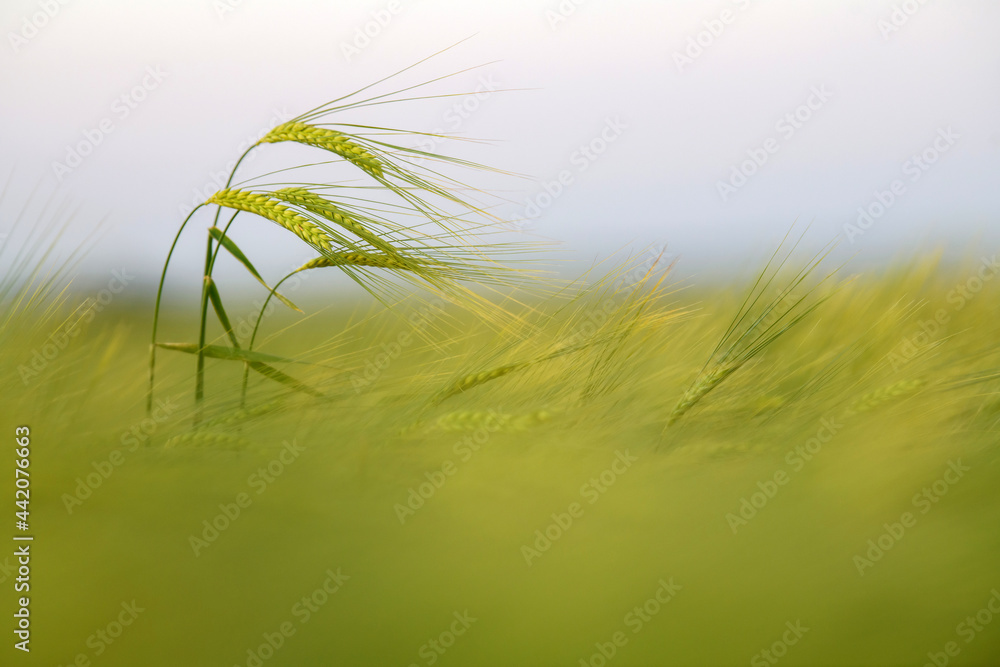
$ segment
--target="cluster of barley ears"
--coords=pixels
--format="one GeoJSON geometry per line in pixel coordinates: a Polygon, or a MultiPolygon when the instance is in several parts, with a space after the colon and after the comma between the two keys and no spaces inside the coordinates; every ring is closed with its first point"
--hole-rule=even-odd
{"type": "MultiPolygon", "coordinates": [[[[590,282],[593,269],[553,294],[546,302],[511,320],[494,334],[495,345],[475,347],[468,362],[430,393],[430,398],[418,409],[411,429],[429,421],[428,414],[443,405],[467,397],[465,403],[506,402],[506,397],[516,392],[525,407],[558,404],[558,409],[530,409],[501,419],[504,431],[524,429],[547,421],[552,415],[585,412],[588,404],[621,388],[642,368],[637,357],[659,344],[655,337],[669,324],[682,318],[686,311],[668,307],[664,299],[670,294],[662,288],[671,267],[662,263],[662,252],[631,258],[612,267],[608,273],[590,282]]],[[[442,431],[475,427],[491,413],[474,408],[443,413],[433,421],[442,431]]]]}
{"type": "Polygon", "coordinates": [[[469,188],[439,170],[416,165],[413,158],[430,158],[439,163],[486,169],[480,165],[387,142],[383,137],[406,133],[392,128],[348,124],[335,130],[324,120],[339,113],[404,99],[393,98],[422,84],[392,93],[363,97],[364,88],[273,128],[238,159],[224,187],[194,209],[182,223],[165,261],[156,297],[150,353],[147,410],[152,408],[157,348],[193,354],[197,359],[195,398],[197,407],[204,402],[205,358],[236,360],[244,364],[244,398],[249,371],[254,371],[289,388],[319,397],[323,394],[277,369],[274,364],[291,360],[253,351],[263,309],[249,341],[240,341],[233,328],[213,273],[221,249],[243,266],[268,290],[268,301],[274,297],[293,310],[301,310],[277,290],[293,274],[319,268],[335,268],[344,272],[377,298],[394,289],[392,276],[379,276],[380,270],[417,283],[448,297],[477,299],[462,281],[480,284],[494,283],[506,285],[507,270],[488,255],[488,248],[470,242],[477,230],[491,224],[483,208],[461,194],[469,188]],[[156,339],[166,273],[180,236],[199,209],[214,206],[214,219],[207,236],[197,343],[164,343],[156,339]],[[233,187],[234,176],[248,155],[268,145],[287,142],[329,152],[373,183],[359,186],[292,184],[281,187],[233,187]],[[241,214],[255,215],[279,226],[313,248],[318,256],[270,287],[233,238],[234,223],[241,214]],[[208,344],[209,305],[229,342],[229,347],[208,344]],[[397,197],[397,204],[376,200],[364,194],[373,189],[397,197]],[[429,232],[409,220],[398,222],[400,216],[417,217],[436,231],[429,232]],[[225,225],[219,225],[222,210],[233,212],[225,225]],[[485,216],[483,223],[470,223],[469,216],[485,216]]]}

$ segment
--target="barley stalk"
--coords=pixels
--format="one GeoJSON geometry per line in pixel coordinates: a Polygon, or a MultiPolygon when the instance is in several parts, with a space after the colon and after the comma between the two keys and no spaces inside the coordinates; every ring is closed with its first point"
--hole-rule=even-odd
{"type": "Polygon", "coordinates": [[[206,203],[252,213],[270,220],[292,232],[308,243],[327,251],[331,250],[331,242],[325,232],[304,217],[266,195],[233,189],[224,189],[214,194],[206,203]]]}
{"type": "Polygon", "coordinates": [[[342,157],[372,175],[379,177],[383,177],[383,168],[377,157],[359,145],[348,136],[340,132],[303,123],[293,121],[276,127],[261,139],[257,144],[289,141],[321,148],[332,152],[342,157]]]}

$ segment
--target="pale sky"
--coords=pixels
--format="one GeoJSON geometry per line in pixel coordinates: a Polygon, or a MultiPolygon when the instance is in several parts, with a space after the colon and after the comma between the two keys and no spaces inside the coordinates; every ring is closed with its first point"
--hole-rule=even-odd
{"type": "MultiPolygon", "coordinates": [[[[43,198],[62,196],[79,208],[69,240],[106,215],[112,227],[90,255],[89,267],[127,266],[143,275],[156,273],[185,207],[262,129],[354,90],[467,37],[472,38],[400,80],[404,86],[483,63],[494,63],[456,78],[448,90],[531,89],[487,95],[459,110],[451,98],[373,111],[372,120],[419,131],[447,130],[496,143],[464,149],[463,156],[535,178],[497,181],[512,202],[500,212],[503,217],[531,216],[530,233],[561,242],[577,260],[623,247],[665,243],[687,271],[762,259],[795,220],[814,223],[810,237],[818,244],[840,235],[846,252],[871,258],[928,248],[942,239],[956,249],[1000,246],[1000,3],[993,1],[877,1],[725,0],[717,2],[562,0],[339,2],[276,0],[4,0],[0,9],[0,128],[0,179],[13,172],[12,186],[0,209],[0,234],[36,183],[43,198]],[[70,170],[59,168],[81,142],[97,144],[70,170]],[[879,214],[860,235],[850,231],[861,207],[879,214]],[[544,183],[566,180],[557,197],[546,197],[544,183]],[[601,155],[581,152],[589,144],[601,155]]],[[[292,237],[265,235],[242,242],[266,270],[278,271],[310,253],[292,237]]],[[[179,249],[182,263],[200,264],[203,233],[199,230],[179,249]]],[[[278,164],[261,157],[245,173],[278,164]]]]}

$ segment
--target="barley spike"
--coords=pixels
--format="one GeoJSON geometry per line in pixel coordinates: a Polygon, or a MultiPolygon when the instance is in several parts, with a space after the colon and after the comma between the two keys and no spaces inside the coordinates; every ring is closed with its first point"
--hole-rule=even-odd
{"type": "Polygon", "coordinates": [[[269,133],[259,140],[258,144],[290,141],[320,148],[333,152],[356,165],[373,176],[383,177],[383,168],[377,157],[353,141],[346,135],[337,131],[293,121],[275,127],[269,133]]]}
{"type": "Polygon", "coordinates": [[[219,205],[225,207],[257,214],[276,223],[292,232],[308,243],[327,251],[332,249],[330,240],[324,231],[301,215],[290,210],[267,195],[232,189],[224,189],[214,194],[206,203],[219,205]]]}

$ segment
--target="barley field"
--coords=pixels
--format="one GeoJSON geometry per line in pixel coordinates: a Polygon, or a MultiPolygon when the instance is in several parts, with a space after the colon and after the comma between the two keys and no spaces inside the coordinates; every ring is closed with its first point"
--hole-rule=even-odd
{"type": "MultiPolygon", "coordinates": [[[[126,220],[91,225],[90,210],[14,168],[0,184],[0,426],[9,450],[0,464],[8,546],[0,552],[4,637],[0,665],[298,667],[502,667],[998,665],[1000,656],[1000,265],[995,242],[997,132],[987,82],[960,88],[962,66],[920,65],[939,38],[923,36],[933,11],[970,32],[990,23],[974,12],[915,2],[908,34],[877,30],[867,3],[784,3],[784,13],[737,0],[677,33],[694,3],[633,3],[633,13],[577,2],[539,4],[501,37],[525,68],[500,86],[478,65],[447,69],[460,44],[439,37],[453,15],[391,2],[364,19],[345,51],[311,12],[344,12],[341,4],[308,2],[298,9],[226,1],[208,39],[163,29],[186,52],[165,70],[149,65],[103,121],[90,122],[51,166],[55,177],[126,220]],[[505,115],[511,143],[474,137],[475,115],[551,66],[556,93],[505,115]],[[684,44],[651,75],[631,52],[654,43],[684,44]],[[218,153],[256,114],[271,115],[267,126],[221,160],[218,153]],[[828,28],[842,30],[828,60],[803,64],[828,28]],[[320,106],[268,111],[267,104],[285,94],[320,106]],[[279,44],[295,67],[252,59],[279,44]],[[965,115],[944,106],[960,91],[977,111],[965,115]],[[948,81],[911,95],[903,89],[932,75],[948,81]],[[215,71],[192,55],[211,40],[215,71]],[[544,30],[544,59],[522,48],[544,30]],[[352,93],[352,85],[389,61],[395,64],[352,93]],[[858,45],[911,58],[861,56],[858,45]],[[740,45],[748,34],[758,50],[749,61],[740,45]],[[768,29],[797,46],[776,50],[768,29]],[[707,262],[683,252],[707,243],[707,262]],[[719,61],[732,69],[699,81],[719,61]],[[477,159],[506,149],[497,163],[477,159]]],[[[65,25],[127,24],[129,44],[154,38],[132,29],[142,17],[72,19],[86,10],[51,1],[52,12],[30,14],[10,45],[30,73],[65,25]]],[[[523,3],[480,3],[473,15],[490,29],[523,3]]],[[[943,29],[951,46],[991,66],[984,45],[943,29]]],[[[9,122],[12,143],[49,137],[9,122]]],[[[196,11],[182,3],[158,3],[156,17],[196,11]]]]}
{"type": "MultiPolygon", "coordinates": [[[[149,303],[71,308],[77,296],[19,291],[9,283],[2,356],[4,428],[30,427],[32,577],[33,640],[43,664],[171,665],[351,664],[564,665],[771,664],[780,655],[786,664],[916,664],[958,649],[964,664],[990,664],[1000,642],[990,622],[997,603],[998,436],[1000,432],[998,292],[989,257],[949,265],[933,255],[878,271],[798,283],[780,270],[775,279],[677,289],[653,254],[639,255],[586,289],[509,300],[503,314],[484,319],[443,300],[409,298],[388,311],[366,304],[327,308],[308,320],[288,308],[272,311],[261,353],[271,354],[299,387],[254,372],[243,395],[243,359],[207,358],[204,403],[194,403],[195,356],[162,349],[151,412],[146,411],[149,303]]],[[[171,332],[198,330],[197,313],[170,302],[161,314],[171,332]]],[[[6,559],[5,579],[15,579],[13,558],[6,559]]]]}

